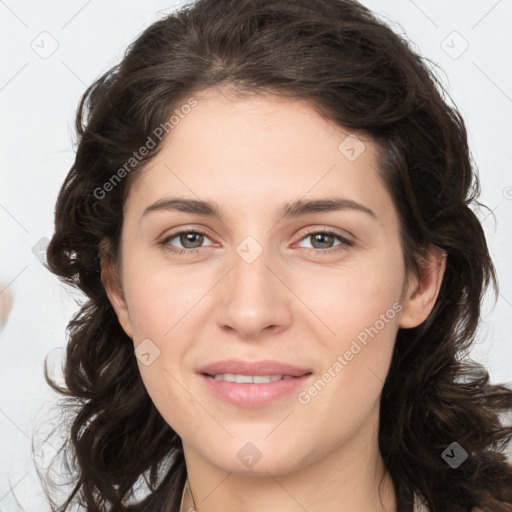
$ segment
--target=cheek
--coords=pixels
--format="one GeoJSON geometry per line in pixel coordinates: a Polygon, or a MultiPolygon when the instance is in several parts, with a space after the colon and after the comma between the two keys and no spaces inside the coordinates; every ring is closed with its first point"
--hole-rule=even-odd
{"type": "Polygon", "coordinates": [[[332,339],[335,347],[336,339],[342,342],[355,337],[366,328],[378,323],[379,331],[389,330],[390,325],[398,326],[397,311],[404,280],[404,271],[400,258],[400,252],[389,249],[388,251],[381,250],[369,252],[360,258],[354,258],[336,267],[319,267],[313,270],[308,267],[302,268],[291,274],[293,290],[312,313],[307,315],[316,323],[323,321],[326,342],[332,339]],[[382,325],[381,316],[386,314],[385,325],[382,325]]]}
{"type": "Polygon", "coordinates": [[[371,413],[377,408],[382,390],[391,361],[398,326],[399,302],[393,302],[393,295],[387,290],[374,289],[372,294],[362,294],[348,300],[344,294],[338,293],[340,307],[330,316],[325,316],[336,335],[323,335],[322,346],[317,347],[324,363],[321,372],[309,388],[303,389],[298,397],[298,402],[304,406],[304,414],[310,414],[303,419],[311,428],[311,435],[321,428],[327,442],[337,440],[342,442],[356,435],[371,413]],[[318,415],[319,420],[311,421],[311,415],[318,415]],[[324,421],[327,413],[328,421],[324,421]]]}
{"type": "Polygon", "coordinates": [[[324,270],[297,282],[298,293],[313,314],[307,313],[317,338],[322,344],[324,373],[318,388],[326,384],[331,388],[332,394],[328,393],[334,404],[346,401],[345,405],[354,412],[358,408],[362,409],[378,397],[390,365],[402,306],[399,302],[403,284],[404,272],[399,254],[391,251],[375,254],[361,262],[336,270],[324,270]]]}
{"type": "Polygon", "coordinates": [[[175,331],[183,326],[189,324],[207,287],[204,277],[199,272],[191,270],[189,266],[171,266],[160,261],[152,262],[145,258],[137,258],[135,254],[127,260],[125,266],[125,290],[131,324],[134,332],[134,340],[139,341],[145,338],[159,340],[163,343],[172,338],[175,331]]]}
{"type": "Polygon", "coordinates": [[[194,317],[200,309],[198,302],[204,291],[196,273],[191,280],[191,273],[178,269],[162,268],[157,265],[139,265],[136,258],[126,262],[126,274],[130,279],[125,281],[125,289],[136,352],[139,345],[147,344],[150,360],[148,365],[139,357],[137,362],[144,385],[154,405],[170,426],[180,433],[187,432],[191,436],[201,425],[195,425],[195,418],[202,418],[201,411],[197,403],[187,391],[188,384],[183,377],[191,369],[185,368],[187,352],[190,348],[190,340],[195,336],[190,329],[198,329],[202,322],[194,317]]]}

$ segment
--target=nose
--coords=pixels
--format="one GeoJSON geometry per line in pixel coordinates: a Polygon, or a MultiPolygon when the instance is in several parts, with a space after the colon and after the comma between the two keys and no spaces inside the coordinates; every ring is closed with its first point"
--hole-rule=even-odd
{"type": "Polygon", "coordinates": [[[268,251],[264,250],[262,254],[253,261],[249,262],[237,253],[234,254],[232,268],[219,284],[216,314],[218,324],[222,330],[244,339],[259,339],[265,336],[274,335],[284,330],[291,324],[292,314],[290,306],[293,294],[286,285],[286,269],[276,261],[271,262],[268,256],[268,251]]]}

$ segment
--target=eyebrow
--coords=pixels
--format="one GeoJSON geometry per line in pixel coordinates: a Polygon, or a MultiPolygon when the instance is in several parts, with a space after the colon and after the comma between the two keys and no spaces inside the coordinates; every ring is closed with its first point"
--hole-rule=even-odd
{"type": "MultiPolygon", "coordinates": [[[[294,218],[313,213],[324,213],[336,211],[350,210],[365,213],[377,221],[377,215],[369,208],[360,203],[350,199],[337,197],[313,200],[299,200],[292,202],[285,203],[281,209],[277,214],[279,218],[294,218]]],[[[216,203],[193,199],[183,198],[163,198],[145,208],[141,218],[154,211],[175,211],[203,215],[219,219],[224,217],[223,213],[216,203]]]]}

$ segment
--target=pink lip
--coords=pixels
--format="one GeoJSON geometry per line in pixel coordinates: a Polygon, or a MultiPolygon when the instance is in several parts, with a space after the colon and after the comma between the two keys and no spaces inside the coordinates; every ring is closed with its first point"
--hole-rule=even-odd
{"type": "Polygon", "coordinates": [[[232,359],[228,360],[220,361],[198,368],[198,373],[213,375],[229,373],[231,374],[252,375],[287,375],[295,377],[300,377],[311,372],[311,370],[297,367],[288,363],[270,360],[254,361],[245,361],[238,359],[232,359]]]}
{"type": "Polygon", "coordinates": [[[214,395],[235,406],[253,409],[267,405],[295,391],[300,387],[304,386],[314,375],[308,374],[298,377],[266,383],[238,383],[215,379],[209,375],[202,374],[200,376],[204,381],[208,388],[214,395]]]}
{"type": "Polygon", "coordinates": [[[266,360],[250,362],[237,359],[231,359],[214,363],[201,367],[198,371],[211,393],[227,402],[239,407],[252,408],[262,407],[288,395],[306,384],[313,376],[310,370],[291,365],[283,362],[266,360]],[[214,379],[212,376],[225,373],[247,375],[274,375],[291,376],[294,378],[266,383],[237,383],[214,379]]]}

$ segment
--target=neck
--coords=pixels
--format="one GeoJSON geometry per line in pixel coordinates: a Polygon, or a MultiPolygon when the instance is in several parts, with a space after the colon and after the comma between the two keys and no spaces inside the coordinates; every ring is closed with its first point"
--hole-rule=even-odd
{"type": "Polygon", "coordinates": [[[378,446],[378,423],[375,419],[364,424],[349,441],[330,451],[327,455],[308,465],[284,474],[274,474],[269,470],[266,475],[249,476],[223,470],[211,464],[189,445],[184,444],[184,452],[191,492],[184,499],[182,510],[194,508],[199,512],[233,512],[241,510],[249,512],[261,512],[272,510],[283,512],[296,512],[301,509],[311,512],[397,512],[394,486],[391,477],[386,471],[378,446]]]}

